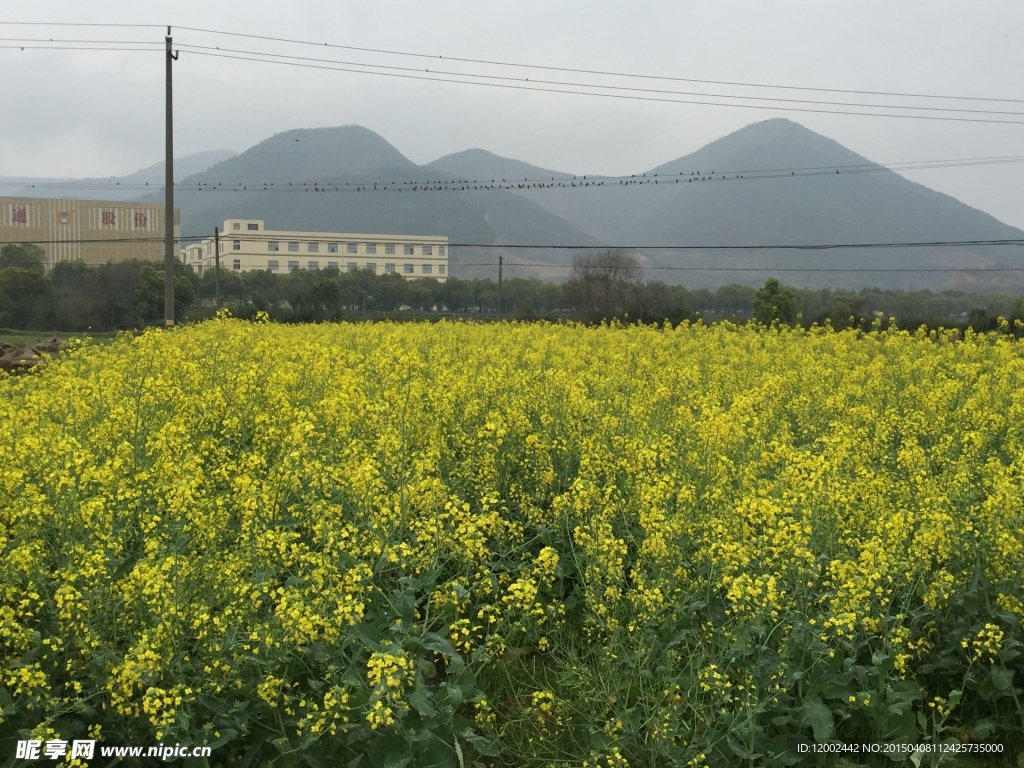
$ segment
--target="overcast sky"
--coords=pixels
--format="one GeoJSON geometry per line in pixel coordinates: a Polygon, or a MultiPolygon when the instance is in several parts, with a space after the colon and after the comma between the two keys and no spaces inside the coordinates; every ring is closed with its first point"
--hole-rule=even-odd
{"type": "MultiPolygon", "coordinates": [[[[181,55],[175,66],[175,155],[213,149],[243,150],[275,133],[294,128],[358,124],[374,130],[417,164],[474,146],[554,170],[601,174],[637,173],[683,155],[745,125],[770,117],[788,117],[880,163],[1024,155],[1024,4],[1016,0],[850,0],[771,2],[656,0],[566,2],[450,0],[407,2],[177,0],[172,3],[43,1],[7,5],[0,21],[171,24],[181,55]],[[546,80],[704,93],[879,104],[861,111],[893,112],[897,106],[944,107],[1022,114],[915,113],[1014,121],[1013,125],[793,112],[535,92],[304,68],[196,55],[186,44],[350,62],[501,76],[546,80]],[[440,56],[680,78],[801,87],[946,95],[1022,101],[948,101],[621,78],[448,61],[199,33],[184,27],[440,56]]],[[[7,48],[0,49],[0,176],[101,176],[127,174],[163,158],[164,60],[162,52],[22,50],[13,38],[143,41],[162,46],[164,28],[47,27],[0,24],[7,48]]],[[[907,176],[1024,229],[1024,162],[907,172],[907,176]]],[[[670,99],[728,101],[720,96],[661,95],[670,99]]],[[[802,106],[822,110],[851,109],[827,104],[802,106]]]]}

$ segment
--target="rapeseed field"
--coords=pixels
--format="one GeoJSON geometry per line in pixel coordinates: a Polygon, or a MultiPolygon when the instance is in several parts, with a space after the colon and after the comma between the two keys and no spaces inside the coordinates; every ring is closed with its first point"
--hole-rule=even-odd
{"type": "MultiPolygon", "coordinates": [[[[877,323],[874,332],[689,324],[671,328],[439,323],[293,326],[221,320],[76,348],[39,372],[0,380],[0,762],[14,763],[16,740],[94,739],[103,744],[208,744],[208,765],[493,766],[820,765],[823,756],[802,745],[883,745],[898,762],[927,765],[985,758],[984,749],[1014,764],[1024,747],[1020,621],[1024,614],[1024,344],[1007,334],[904,333],[877,323]]],[[[863,748],[828,761],[869,764],[863,748]]]]}

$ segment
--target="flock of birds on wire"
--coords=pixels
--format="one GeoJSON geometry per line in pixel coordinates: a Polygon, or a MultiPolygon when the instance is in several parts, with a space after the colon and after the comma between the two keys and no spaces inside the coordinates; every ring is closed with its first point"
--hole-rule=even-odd
{"type": "MultiPolygon", "coordinates": [[[[552,177],[548,179],[523,179],[493,178],[489,180],[442,180],[375,182],[265,182],[247,183],[199,182],[192,184],[174,184],[175,189],[186,192],[293,191],[316,192],[371,191],[386,192],[465,191],[507,189],[539,189],[604,187],[613,188],[647,185],[671,185],[699,183],[829,175],[839,175],[840,169],[811,169],[760,171],[720,174],[695,171],[689,173],[667,174],[650,173],[634,174],[628,177],[574,176],[552,177]]],[[[110,186],[123,189],[163,189],[163,185],[144,183],[97,183],[84,180],[80,182],[31,183],[28,188],[60,186],[68,188],[81,187],[110,186]]],[[[876,166],[857,166],[845,169],[842,173],[860,173],[881,170],[885,167],[876,166]]]]}
{"type": "MultiPolygon", "coordinates": [[[[505,178],[486,180],[405,181],[386,183],[354,183],[322,184],[315,182],[277,184],[273,182],[260,184],[212,184],[205,182],[178,188],[184,191],[247,191],[251,189],[258,191],[297,191],[316,192],[339,191],[462,191],[504,189],[530,189],[608,187],[636,185],[694,183],[714,181],[742,180],[748,177],[740,174],[722,175],[695,173],[661,176],[657,173],[608,178],[577,176],[544,180],[524,178],[522,182],[505,178]]],[[[749,178],[770,178],[767,176],[755,176],[749,178]]],[[[797,176],[796,171],[784,175],[797,176]]]]}

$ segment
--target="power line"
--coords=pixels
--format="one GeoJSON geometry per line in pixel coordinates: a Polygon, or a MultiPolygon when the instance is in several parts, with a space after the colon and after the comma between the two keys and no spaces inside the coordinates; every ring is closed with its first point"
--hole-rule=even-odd
{"type": "MultiPolygon", "coordinates": [[[[1003,239],[979,239],[850,243],[799,244],[694,245],[595,244],[591,243],[559,244],[527,244],[448,242],[448,248],[466,248],[500,250],[508,249],[521,250],[569,250],[584,251],[603,250],[636,251],[759,251],[792,250],[809,251],[847,249],[870,249],[903,248],[1024,246],[1024,238],[1007,238],[1003,239]]],[[[370,233],[350,233],[250,232],[227,235],[228,239],[250,242],[289,241],[289,235],[295,235],[291,239],[305,242],[312,240],[346,239],[336,235],[344,235],[348,238],[386,240],[392,236],[398,243],[402,237],[370,233]]],[[[185,236],[180,239],[208,239],[210,234],[185,236]]]]}
{"type": "Polygon", "coordinates": [[[175,28],[188,31],[260,40],[389,55],[509,67],[650,80],[657,80],[741,87],[791,90],[878,96],[1014,103],[1024,103],[1024,99],[981,97],[919,93],[828,88],[689,78],[576,68],[449,56],[345,45],[341,44],[256,35],[218,30],[181,26],[175,28]]]}
{"type": "MultiPolygon", "coordinates": [[[[605,250],[640,251],[771,251],[785,250],[814,251],[820,250],[952,247],[973,247],[1024,246],[1024,238],[1018,239],[987,239],[854,243],[715,245],[630,245],[588,244],[542,244],[477,243],[447,242],[449,248],[532,250],[573,250],[582,251],[605,250]]],[[[287,241],[290,234],[300,241],[331,239],[312,235],[366,235],[386,241],[390,235],[376,235],[372,233],[281,233],[269,234],[248,232],[242,236],[226,235],[226,239],[250,242],[287,241]]],[[[147,236],[134,238],[95,238],[44,239],[8,241],[1,244],[23,245],[66,244],[163,242],[163,236],[147,236]]],[[[212,239],[208,233],[175,237],[179,241],[197,241],[212,239]]],[[[537,266],[558,266],[539,263],[537,266]]],[[[393,237],[397,241],[402,241],[402,237],[393,237]]]]}
{"type": "Polygon", "coordinates": [[[59,38],[8,38],[0,37],[0,42],[7,43],[42,43],[67,44],[71,43],[76,44],[125,44],[156,45],[157,41],[147,40],[105,40],[83,39],[59,38]]]}
{"type": "MultiPolygon", "coordinates": [[[[986,272],[1009,273],[1024,272],[1024,268],[1007,267],[1003,268],[973,268],[969,267],[955,268],[821,268],[817,267],[795,268],[784,268],[767,266],[751,267],[692,266],[637,266],[642,271],[740,272],[785,273],[800,273],[804,272],[823,273],[941,273],[957,272],[982,273],[986,272]]],[[[561,269],[572,269],[574,265],[520,262],[510,262],[503,265],[507,268],[516,267],[539,267],[561,269]]],[[[497,263],[450,263],[449,268],[487,267],[495,268],[497,263]]]]}
{"type": "Polygon", "coordinates": [[[765,244],[743,245],[566,245],[480,244],[449,242],[449,247],[500,249],[590,250],[655,251],[762,251],[791,250],[808,251],[846,249],[921,248],[935,247],[1012,246],[1024,246],[1024,239],[999,239],[997,240],[953,240],[921,242],[840,243],[818,244],[765,244]]]}
{"type": "Polygon", "coordinates": [[[166,28],[167,25],[161,24],[137,24],[115,23],[59,22],[37,22],[15,21],[0,21],[0,26],[45,26],[68,27],[109,27],[132,28],[166,28]]]}
{"type": "MultiPolygon", "coordinates": [[[[276,192],[431,191],[466,191],[463,187],[473,187],[478,190],[505,189],[563,189],[595,187],[629,188],[646,185],[675,184],[679,181],[695,182],[750,181],[766,179],[845,176],[852,174],[953,168],[998,165],[1024,162],[1024,156],[996,156],[991,157],[853,164],[751,170],[747,169],[703,172],[649,173],[614,176],[561,174],[552,177],[515,179],[429,179],[404,181],[330,182],[325,183],[302,181],[215,183],[175,184],[175,190],[183,192],[209,192],[268,191],[276,192]]],[[[81,179],[65,181],[0,180],[0,188],[29,189],[101,189],[156,192],[164,189],[162,184],[81,179]]]]}
{"type": "Polygon", "coordinates": [[[154,44],[147,44],[140,43],[135,45],[149,45],[153,47],[125,47],[103,46],[65,46],[31,45],[0,45],[0,49],[37,50],[85,51],[114,51],[147,52],[159,51],[162,49],[154,44]]]}
{"type": "Polygon", "coordinates": [[[253,56],[259,56],[296,61],[349,66],[358,66],[383,70],[420,73],[491,80],[521,82],[576,88],[589,88],[642,93],[764,101],[782,103],[843,106],[866,108],[912,110],[916,111],[1024,116],[1024,111],[990,110],[944,107],[895,105],[757,96],[753,96],[643,88],[629,86],[536,79],[444,70],[414,68],[354,61],[345,61],[280,54],[270,52],[181,44],[181,48],[194,52],[210,51],[253,56]]]}
{"type": "Polygon", "coordinates": [[[191,55],[271,64],[310,69],[372,75],[382,77],[460,84],[503,89],[567,95],[576,95],[660,103],[714,106],[789,112],[912,119],[919,120],[1017,125],[1024,125],[1024,121],[930,115],[911,115],[882,112],[871,112],[744,104],[729,103],[688,99],[679,99],[605,92],[583,91],[566,88],[540,87],[508,83],[482,82],[455,79],[448,77],[434,77],[421,74],[375,71],[337,66],[322,65],[213,52],[193,50],[191,55]]]}

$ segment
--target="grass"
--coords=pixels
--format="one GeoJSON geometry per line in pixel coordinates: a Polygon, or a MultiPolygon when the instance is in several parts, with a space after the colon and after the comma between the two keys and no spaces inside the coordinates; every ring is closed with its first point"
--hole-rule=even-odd
{"type": "Polygon", "coordinates": [[[96,343],[108,344],[116,337],[116,332],[104,332],[84,334],[73,332],[66,333],[58,332],[20,331],[0,329],[0,341],[13,345],[32,344],[50,340],[55,334],[65,341],[72,338],[87,335],[96,343]]]}

